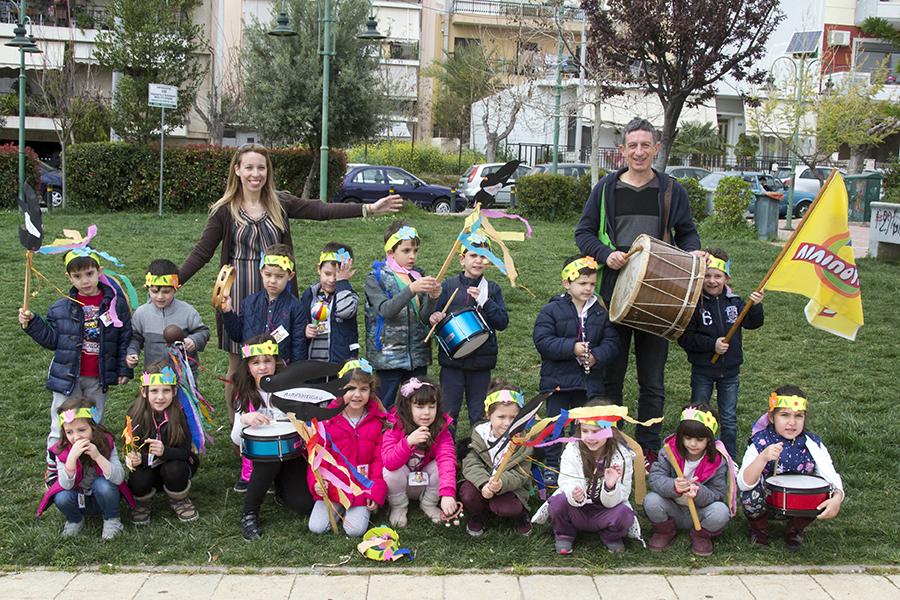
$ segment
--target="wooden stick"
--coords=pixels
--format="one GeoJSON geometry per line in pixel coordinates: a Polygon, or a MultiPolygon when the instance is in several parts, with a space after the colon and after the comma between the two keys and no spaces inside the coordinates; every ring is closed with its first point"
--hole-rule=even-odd
{"type": "MultiPolygon", "coordinates": [[[[795,230],[786,242],[778,256],[755,291],[761,292],[771,276],[791,246],[825,191],[838,171],[834,169],[831,174],[821,188],[818,194],[806,212],[795,230]]],[[[729,341],[734,334],[751,307],[755,303],[748,301],[736,321],[729,330],[724,339],[725,344],[729,341]]],[[[715,354],[711,361],[713,364],[717,362],[719,355],[715,354]]]]}
{"type": "Polygon", "coordinates": [[[496,482],[500,480],[500,477],[507,467],[515,451],[515,444],[511,441],[510,441],[495,474],[490,478],[489,482],[496,482]]]}
{"type": "Polygon", "coordinates": [[[453,257],[457,252],[461,244],[460,240],[458,238],[454,244],[449,255],[443,264],[441,269],[439,273],[436,278],[438,283],[440,283],[446,272],[453,257]]]}
{"type": "Polygon", "coordinates": [[[333,533],[336,535],[338,534],[337,521],[336,523],[335,512],[332,502],[328,496],[328,491],[324,484],[324,481],[322,480],[318,470],[313,470],[313,474],[318,484],[323,492],[323,496],[333,533]]]}
{"type": "Polygon", "coordinates": [[[634,254],[638,252],[643,251],[643,247],[641,245],[637,245],[633,247],[624,255],[624,260],[626,260],[632,256],[634,254]]]}
{"type": "MultiPolygon", "coordinates": [[[[679,478],[684,478],[684,475],[676,460],[671,448],[668,444],[663,444],[670,462],[679,478]]],[[[698,514],[694,503],[693,498],[687,498],[689,508],[695,530],[701,530],[698,514]]]]}
{"type": "MultiPolygon", "coordinates": [[[[446,312],[459,289],[460,288],[456,288],[451,295],[448,301],[441,312],[446,314],[446,312]]],[[[440,321],[439,321],[433,325],[429,331],[424,341],[428,342],[440,321]]]]}
{"type": "MultiPolygon", "coordinates": [[[[29,308],[30,294],[30,285],[33,251],[29,250],[26,253],[26,263],[25,276],[24,289],[23,310],[26,316],[30,314],[29,308]]],[[[24,330],[28,325],[22,325],[24,330]]]]}

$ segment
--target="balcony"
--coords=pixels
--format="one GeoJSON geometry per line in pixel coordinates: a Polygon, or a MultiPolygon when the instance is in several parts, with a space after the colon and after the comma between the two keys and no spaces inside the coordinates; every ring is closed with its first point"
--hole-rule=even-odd
{"type": "Polygon", "coordinates": [[[884,19],[896,28],[900,25],[900,2],[877,0],[857,0],[854,23],[856,26],[860,26],[863,21],[868,17],[878,17],[884,19]]]}
{"type": "MultiPolygon", "coordinates": [[[[538,3],[532,3],[514,2],[502,0],[454,0],[451,7],[451,12],[455,14],[464,14],[481,15],[512,18],[541,18],[546,19],[553,18],[555,8],[538,3]]],[[[564,21],[573,21],[580,22],[584,20],[584,11],[576,7],[563,7],[563,15],[564,21]]]]}
{"type": "MultiPolygon", "coordinates": [[[[111,22],[111,18],[105,6],[98,6],[83,0],[26,0],[26,16],[35,26],[46,27],[73,27],[84,30],[91,29],[108,29],[111,22]]],[[[18,3],[7,0],[0,0],[0,23],[8,23],[13,24],[19,22],[18,3]]]]}

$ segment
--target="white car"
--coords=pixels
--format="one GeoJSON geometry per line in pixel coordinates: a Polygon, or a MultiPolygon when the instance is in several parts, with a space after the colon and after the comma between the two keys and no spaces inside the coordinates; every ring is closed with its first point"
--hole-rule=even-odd
{"type": "MultiPolygon", "coordinates": [[[[821,166],[814,169],[822,176],[822,181],[820,181],[813,170],[808,167],[804,167],[801,171],[798,166],[798,176],[794,187],[795,191],[800,191],[818,194],[821,187],[822,182],[826,180],[831,173],[833,168],[821,166]]],[[[790,176],[783,180],[786,187],[790,187],[790,176]]],[[[840,171],[843,177],[847,175],[844,171],[840,171]]]]}
{"type": "MultiPolygon", "coordinates": [[[[505,163],[490,163],[486,164],[477,164],[472,166],[460,177],[457,188],[458,193],[468,201],[469,205],[473,205],[473,201],[475,196],[481,188],[481,183],[484,178],[500,169],[505,163]]],[[[515,192],[515,183],[518,178],[527,174],[531,167],[523,163],[517,167],[515,172],[496,195],[495,203],[499,205],[509,205],[515,192]]]]}

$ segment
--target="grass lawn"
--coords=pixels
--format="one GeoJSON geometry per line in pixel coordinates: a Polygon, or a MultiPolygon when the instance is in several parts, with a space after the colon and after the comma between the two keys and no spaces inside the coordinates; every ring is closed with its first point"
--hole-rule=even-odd
{"type": "MultiPolygon", "coordinates": [[[[766,294],[764,328],[744,333],[745,357],[739,401],[739,439],[747,440],[751,423],[764,411],[769,392],[786,382],[801,386],[811,398],[809,428],[823,437],[845,482],[848,497],[837,519],[812,525],[801,553],[787,553],[781,541],[781,525],[773,525],[773,548],[764,552],[748,546],[745,520],[740,514],[717,540],[713,557],[695,558],[687,534],[682,532],[667,553],[652,553],[630,539],[625,553],[610,556],[596,536],[581,535],[570,558],[554,555],[550,526],[537,526],[529,538],[520,538],[508,524],[490,522],[488,533],[474,541],[462,527],[434,527],[414,505],[410,510],[410,526],[401,532],[401,545],[415,552],[414,565],[446,569],[574,566],[596,570],[633,566],[688,567],[754,565],[900,564],[898,512],[900,495],[900,397],[896,378],[900,369],[897,336],[900,326],[900,279],[898,265],[864,259],[859,264],[866,323],[853,343],[809,327],[802,313],[806,298],[777,292],[766,294]]],[[[221,565],[237,567],[299,567],[340,562],[340,555],[353,555],[350,565],[379,568],[355,552],[356,541],[342,536],[309,534],[305,520],[276,505],[269,496],[260,515],[266,538],[246,544],[240,534],[239,517],[243,496],[230,490],[239,473],[239,461],[231,450],[222,384],[207,373],[201,374],[201,390],[217,409],[215,443],[203,458],[190,495],[202,515],[197,523],[179,524],[163,497],[157,497],[151,525],[133,528],[123,503],[124,533],[111,542],[100,543],[100,517],[91,518],[85,532],[71,540],[59,538],[63,519],[52,507],[36,525],[34,514],[43,491],[44,451],[51,394],[43,387],[51,355],[20,330],[15,316],[23,295],[24,251],[17,241],[16,213],[0,213],[3,235],[0,241],[0,332],[2,343],[0,358],[0,565],[70,567],[98,564],[125,565],[221,565]]],[[[572,224],[533,223],[534,237],[523,243],[510,243],[524,288],[513,289],[496,271],[488,275],[501,284],[511,318],[509,329],[498,334],[500,354],[496,372],[521,385],[530,397],[538,388],[540,361],[531,337],[535,317],[551,295],[561,293],[560,274],[564,258],[576,251],[572,224]]],[[[154,258],[169,258],[179,264],[199,238],[206,215],[84,214],[59,211],[44,215],[46,243],[62,235],[63,227],[85,232],[89,224],[98,224],[99,234],[92,245],[116,257],[127,266],[115,269],[140,284],[147,264],[154,258]]],[[[351,282],[360,293],[371,262],[382,257],[382,235],[390,217],[372,219],[293,223],[300,282],[303,287],[316,280],[314,263],[325,241],[349,243],[357,255],[358,272],[351,282]]],[[[703,239],[704,245],[723,245],[732,256],[733,289],[745,299],[765,274],[780,248],[764,242],[703,239]]],[[[429,275],[437,273],[463,223],[461,217],[439,217],[412,210],[408,216],[423,237],[419,263],[429,275]]],[[[675,429],[679,408],[690,399],[689,367],[682,349],[672,343],[667,369],[666,435],[675,429]]],[[[177,295],[196,307],[207,324],[215,324],[210,299],[217,270],[218,260],[204,268],[177,295]]],[[[111,388],[105,419],[110,431],[121,432],[126,411],[137,393],[135,383],[111,388]]],[[[34,266],[60,288],[67,289],[60,257],[38,256],[34,266]]],[[[226,356],[212,341],[200,362],[215,375],[225,376],[226,356]]],[[[31,309],[42,315],[60,295],[44,281],[31,309]]],[[[636,385],[633,366],[626,381],[626,400],[635,416],[636,385]]],[[[387,522],[385,510],[372,518],[375,525],[387,522]]],[[[510,221],[495,224],[502,229],[523,229],[510,221]]],[[[646,540],[652,533],[641,513],[646,540]]]]}

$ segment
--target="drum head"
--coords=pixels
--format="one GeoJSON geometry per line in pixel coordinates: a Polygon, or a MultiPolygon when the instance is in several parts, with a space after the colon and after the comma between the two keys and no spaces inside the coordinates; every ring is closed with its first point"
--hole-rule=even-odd
{"type": "Polygon", "coordinates": [[[489,332],[482,331],[477,333],[454,348],[448,354],[454,359],[462,358],[472,353],[486,342],[490,336],[489,332]]]}
{"type": "Polygon", "coordinates": [[[646,235],[640,235],[631,246],[640,245],[644,248],[630,257],[626,265],[619,272],[611,299],[609,311],[610,319],[618,324],[627,314],[633,305],[641,289],[641,284],[650,256],[650,248],[651,238],[646,235]]]}
{"type": "Polygon", "coordinates": [[[273,421],[266,425],[246,427],[242,432],[242,437],[262,439],[283,438],[299,434],[292,423],[283,421],[273,421]]]}
{"type": "Polygon", "coordinates": [[[766,485],[769,489],[784,490],[789,490],[793,493],[800,494],[821,493],[823,489],[827,491],[830,487],[826,480],[817,476],[798,474],[782,474],[769,477],[766,481],[766,485]]]}

